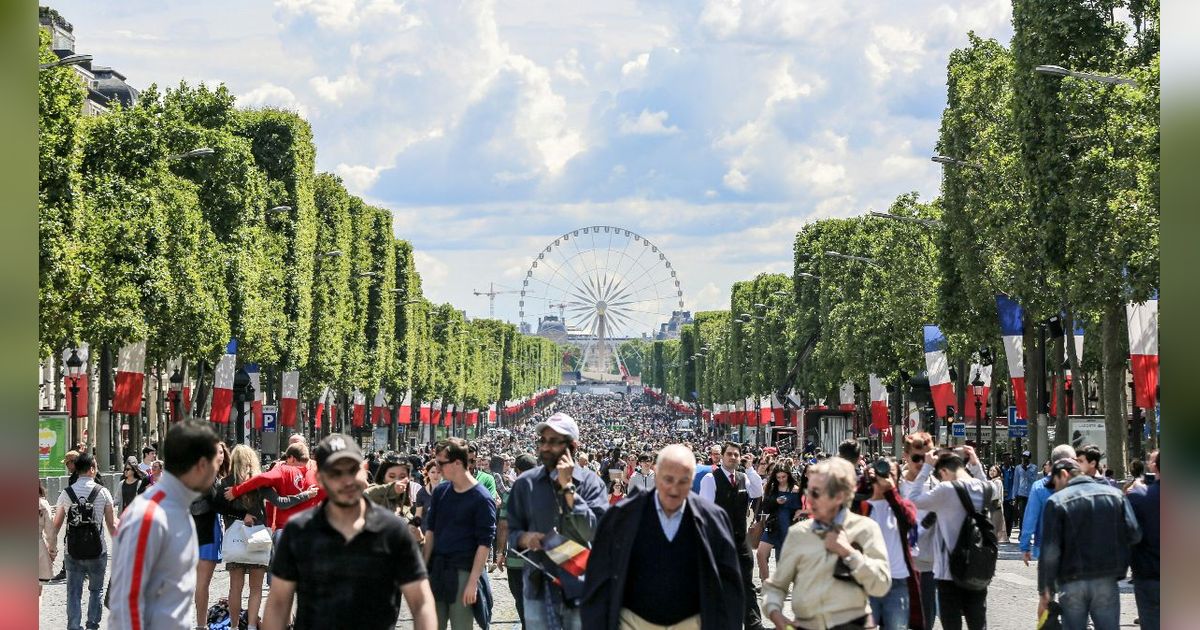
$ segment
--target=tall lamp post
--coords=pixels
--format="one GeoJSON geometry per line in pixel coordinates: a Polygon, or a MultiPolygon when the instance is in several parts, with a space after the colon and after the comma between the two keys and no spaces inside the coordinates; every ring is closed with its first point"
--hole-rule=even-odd
{"type": "Polygon", "coordinates": [[[81,417],[78,410],[78,393],[80,389],[78,383],[78,379],[81,375],[83,370],[83,362],[78,355],[76,349],[72,349],[71,355],[65,363],[71,382],[69,389],[71,395],[70,418],[70,425],[72,433],[72,439],[71,444],[73,448],[75,442],[79,441],[81,432],[78,427],[77,418],[81,417]]]}
{"type": "MultiPolygon", "coordinates": [[[[974,379],[971,384],[973,393],[975,397],[976,442],[976,449],[982,449],[982,428],[983,424],[982,409],[983,404],[982,400],[984,385],[980,374],[977,372],[974,379]]],[[[993,432],[989,453],[994,452],[995,436],[993,432]]]]}
{"type": "Polygon", "coordinates": [[[169,379],[169,389],[172,401],[172,421],[177,422],[181,420],[182,408],[182,392],[183,378],[179,368],[177,366],[169,379]]]}
{"type": "Polygon", "coordinates": [[[235,373],[233,385],[234,400],[237,405],[237,418],[236,437],[238,445],[244,443],[246,434],[245,429],[245,403],[253,400],[254,392],[249,375],[243,366],[235,373]]]}

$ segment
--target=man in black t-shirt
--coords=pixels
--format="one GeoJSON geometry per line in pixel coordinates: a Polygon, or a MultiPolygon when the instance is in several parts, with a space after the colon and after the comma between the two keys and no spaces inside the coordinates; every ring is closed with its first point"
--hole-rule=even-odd
{"type": "Polygon", "coordinates": [[[319,506],[290,518],[277,546],[271,568],[273,579],[262,630],[283,630],[287,625],[294,597],[298,606],[293,629],[394,628],[399,614],[401,593],[409,606],[416,630],[433,630],[437,624],[434,602],[421,553],[403,520],[387,510],[366,500],[363,495],[367,482],[362,453],[349,436],[333,434],[323,439],[314,452],[318,470],[318,480],[328,496],[319,506]]]}

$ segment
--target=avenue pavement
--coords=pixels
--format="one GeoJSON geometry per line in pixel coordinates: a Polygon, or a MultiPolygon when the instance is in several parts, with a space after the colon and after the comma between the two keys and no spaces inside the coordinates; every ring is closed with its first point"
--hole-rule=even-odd
{"type": "MultiPolygon", "coordinates": [[[[988,606],[989,629],[998,630],[1024,630],[1036,627],[1036,565],[1025,566],[1015,544],[1005,543],[1001,545],[997,574],[989,589],[988,606]]],[[[495,601],[492,618],[495,630],[514,630],[519,628],[518,618],[503,569],[490,574],[495,601]]],[[[66,583],[45,585],[41,605],[40,628],[66,628],[66,583]]],[[[1136,628],[1134,621],[1137,616],[1132,586],[1127,580],[1121,583],[1121,628],[1136,628]]],[[[210,605],[228,594],[228,574],[221,565],[215,573],[210,591],[210,605]]],[[[405,606],[401,612],[397,628],[412,628],[411,615],[405,606]]],[[[107,628],[107,610],[101,622],[101,628],[107,628]]],[[[87,587],[84,591],[84,619],[86,615],[87,587]]],[[[60,541],[59,549],[64,549],[66,544],[60,541]]],[[[246,596],[244,592],[242,606],[246,606],[246,596]]],[[[56,570],[61,566],[61,562],[55,562],[56,570]]]]}

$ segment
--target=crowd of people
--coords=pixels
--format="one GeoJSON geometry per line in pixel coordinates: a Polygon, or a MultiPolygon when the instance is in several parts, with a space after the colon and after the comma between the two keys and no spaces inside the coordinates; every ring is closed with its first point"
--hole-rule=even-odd
{"type": "Polygon", "coordinates": [[[68,627],[83,628],[82,585],[89,586],[86,628],[98,627],[105,605],[113,628],[391,628],[405,602],[416,628],[461,629],[491,624],[493,581],[506,581],[523,628],[696,628],[933,628],[987,627],[987,594],[999,547],[1018,527],[1020,551],[1038,568],[1038,615],[1060,619],[1063,628],[1116,628],[1120,617],[1117,584],[1132,566],[1140,626],[1158,628],[1158,499],[1160,456],[1156,451],[1127,481],[1104,476],[1098,447],[1057,445],[1045,467],[1006,458],[986,466],[972,447],[940,447],[927,432],[905,435],[902,459],[858,452],[860,443],[847,439],[835,454],[715,441],[678,427],[676,414],[648,398],[561,393],[543,410],[470,441],[450,438],[396,452],[364,452],[351,437],[334,433],[313,444],[294,434],[278,460],[261,467],[261,455],[245,444],[229,447],[206,424],[188,421],[172,425],[158,451],[150,446],[123,468],[119,503],[96,478],[96,461],[87,452],[72,452],[69,486],[52,508],[41,492],[41,580],[51,580],[60,532],[65,524],[68,627]],[[229,592],[211,593],[212,577],[219,564],[229,573],[229,592]]]}

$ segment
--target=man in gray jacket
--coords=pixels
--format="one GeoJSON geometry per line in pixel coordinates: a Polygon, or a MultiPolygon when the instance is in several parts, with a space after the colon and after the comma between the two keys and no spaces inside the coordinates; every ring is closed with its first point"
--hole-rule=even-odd
{"type": "Polygon", "coordinates": [[[189,507],[202,491],[212,488],[217,472],[215,461],[219,438],[207,424],[189,420],[172,424],[162,445],[164,471],[161,480],[135,500],[122,515],[114,542],[111,582],[109,588],[110,628],[190,628],[195,590],[198,553],[197,536],[189,507]]]}

